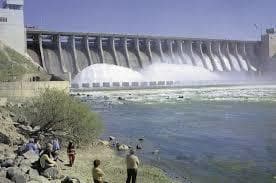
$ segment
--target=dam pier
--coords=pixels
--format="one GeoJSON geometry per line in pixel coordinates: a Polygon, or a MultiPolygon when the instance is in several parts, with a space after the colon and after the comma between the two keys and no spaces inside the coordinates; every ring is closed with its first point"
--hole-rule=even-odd
{"type": "Polygon", "coordinates": [[[259,72],[261,65],[260,61],[262,56],[262,41],[225,40],[170,37],[150,36],[113,34],[91,33],[61,32],[56,32],[27,29],[27,51],[34,61],[43,67],[49,73],[63,78],[69,71],[73,77],[86,67],[93,64],[102,63],[116,65],[129,68],[138,71],[154,63],[185,64],[202,67],[213,72],[259,72]]]}

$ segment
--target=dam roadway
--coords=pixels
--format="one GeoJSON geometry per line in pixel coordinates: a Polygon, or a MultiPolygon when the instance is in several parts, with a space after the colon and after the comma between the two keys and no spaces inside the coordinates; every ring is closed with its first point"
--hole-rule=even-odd
{"type": "Polygon", "coordinates": [[[187,64],[202,67],[214,72],[238,72],[253,73],[258,71],[261,64],[261,41],[228,40],[220,39],[189,38],[139,35],[117,34],[95,33],[65,32],[59,32],[31,29],[27,29],[27,50],[32,59],[41,66],[49,73],[62,78],[67,78],[69,71],[73,77],[83,69],[92,64],[101,63],[111,64],[126,67],[138,71],[154,63],[187,64]]]}

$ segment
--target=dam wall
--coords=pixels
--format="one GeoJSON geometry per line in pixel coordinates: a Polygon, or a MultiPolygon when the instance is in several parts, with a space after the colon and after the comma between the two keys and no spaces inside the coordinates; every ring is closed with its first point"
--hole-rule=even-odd
{"type": "Polygon", "coordinates": [[[137,71],[142,69],[153,63],[186,64],[205,68],[213,72],[236,72],[255,73],[259,71],[262,60],[262,41],[256,41],[226,40],[171,37],[132,35],[94,33],[58,32],[44,31],[32,29],[27,29],[27,51],[34,61],[40,65],[50,74],[58,76],[62,78],[70,72],[73,77],[86,67],[93,64],[99,63],[103,63],[116,65],[130,68],[137,71]]]}

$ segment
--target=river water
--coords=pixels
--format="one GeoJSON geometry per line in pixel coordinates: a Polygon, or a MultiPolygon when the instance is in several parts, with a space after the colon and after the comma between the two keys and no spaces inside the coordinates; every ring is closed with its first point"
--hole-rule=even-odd
{"type": "Polygon", "coordinates": [[[100,113],[104,121],[105,127],[103,138],[113,135],[121,142],[129,144],[135,147],[139,143],[138,139],[142,137],[146,139],[141,143],[143,149],[137,153],[143,161],[157,165],[164,170],[171,176],[183,182],[184,178],[196,183],[265,183],[276,182],[274,178],[276,174],[276,86],[249,86],[245,87],[227,87],[172,89],[146,90],[92,92],[82,97],[92,108],[100,113]],[[159,150],[159,154],[152,154],[154,150],[159,150]]]}

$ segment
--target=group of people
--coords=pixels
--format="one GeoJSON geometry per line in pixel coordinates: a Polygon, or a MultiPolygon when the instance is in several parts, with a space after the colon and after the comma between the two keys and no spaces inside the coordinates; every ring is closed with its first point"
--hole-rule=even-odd
{"type": "MultiPolygon", "coordinates": [[[[43,152],[42,146],[40,144],[40,140],[37,138],[30,138],[28,142],[29,143],[24,144],[20,149],[19,151],[22,153],[24,153],[28,151],[31,151],[35,153],[36,154],[41,155],[43,152]]],[[[55,152],[60,150],[60,146],[59,141],[57,138],[55,138],[51,140],[47,145],[51,144],[52,146],[52,151],[54,151],[55,152]]]]}
{"type": "MultiPolygon", "coordinates": [[[[26,152],[30,151],[40,156],[39,161],[40,167],[44,170],[50,167],[54,167],[57,166],[57,162],[58,160],[62,162],[64,162],[58,157],[60,149],[60,144],[58,138],[54,138],[48,143],[47,143],[45,148],[41,147],[39,139],[35,138],[30,138],[28,142],[29,143],[24,144],[18,151],[22,154],[26,152]]],[[[72,141],[70,141],[67,148],[67,152],[69,160],[69,166],[73,166],[75,159],[75,153],[76,155],[75,147],[72,141]]]]}
{"type": "MultiPolygon", "coordinates": [[[[135,154],[134,150],[132,148],[126,158],[127,172],[127,178],[126,183],[136,183],[137,172],[139,163],[139,159],[138,158],[135,154]]],[[[105,175],[103,171],[99,168],[101,162],[99,162],[101,161],[97,159],[95,160],[94,161],[94,166],[92,170],[92,172],[94,183],[106,183],[108,182],[104,181],[104,175],[105,175]]]]}
{"type": "MultiPolygon", "coordinates": [[[[54,167],[57,166],[57,160],[63,162],[63,160],[59,159],[58,155],[59,155],[60,146],[57,140],[56,141],[52,141],[52,143],[48,143],[46,146],[46,148],[41,154],[39,162],[40,161],[41,168],[46,169],[50,167],[54,167]]],[[[70,141],[67,147],[67,151],[69,162],[69,166],[72,167],[75,161],[75,154],[76,156],[75,146],[72,141],[70,141]]]]}
{"type": "MultiPolygon", "coordinates": [[[[58,157],[60,149],[60,145],[59,142],[57,138],[55,138],[48,143],[47,143],[45,148],[43,150],[40,144],[38,139],[30,139],[28,143],[23,146],[24,150],[24,152],[31,151],[39,155],[39,164],[42,171],[52,167],[57,167],[57,162],[59,159],[62,163],[63,161],[58,157]]],[[[135,152],[132,148],[129,153],[126,157],[127,174],[127,178],[126,183],[136,183],[137,172],[139,163],[139,159],[138,158],[135,154],[135,152]]],[[[104,175],[104,171],[100,168],[101,161],[97,159],[93,162],[94,166],[92,170],[93,179],[94,183],[107,183],[104,179],[105,173],[104,175]]],[[[74,165],[76,153],[74,142],[70,141],[67,147],[67,153],[69,161],[69,166],[71,167],[74,165]]]]}

